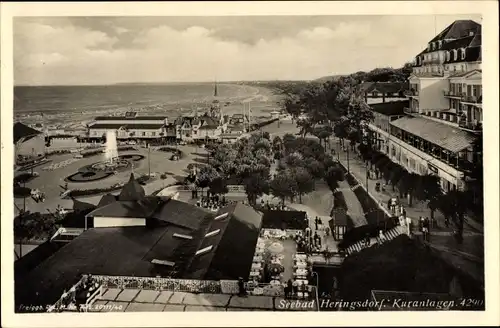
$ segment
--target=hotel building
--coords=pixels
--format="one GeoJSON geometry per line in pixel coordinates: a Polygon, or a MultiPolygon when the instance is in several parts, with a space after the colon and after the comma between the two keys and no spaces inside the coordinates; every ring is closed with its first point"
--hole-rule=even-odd
{"type": "Polygon", "coordinates": [[[460,20],[454,22],[430,41],[425,49],[413,59],[413,72],[409,79],[408,103],[400,110],[404,103],[393,104],[387,103],[372,107],[375,113],[375,121],[369,125],[375,145],[395,162],[403,166],[410,172],[420,174],[435,174],[439,176],[444,191],[455,189],[464,190],[467,177],[467,173],[474,164],[477,151],[474,147],[474,143],[482,129],[481,35],[481,25],[471,20],[460,20]],[[389,105],[390,110],[382,109],[389,105]]]}

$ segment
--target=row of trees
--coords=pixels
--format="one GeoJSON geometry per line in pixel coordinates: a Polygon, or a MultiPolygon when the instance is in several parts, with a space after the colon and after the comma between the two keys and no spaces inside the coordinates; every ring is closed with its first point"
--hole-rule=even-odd
{"type": "Polygon", "coordinates": [[[440,178],[436,175],[421,175],[408,172],[405,168],[398,164],[391,161],[389,157],[371,148],[370,144],[359,144],[358,149],[362,158],[370,168],[376,172],[377,176],[383,178],[386,182],[392,186],[393,190],[398,189],[401,198],[408,194],[409,207],[411,206],[414,199],[425,202],[430,210],[431,219],[434,219],[434,215],[436,210],[440,211],[448,222],[452,222],[456,225],[459,239],[462,240],[465,216],[470,207],[469,195],[466,191],[454,190],[444,193],[440,185],[440,178]]]}

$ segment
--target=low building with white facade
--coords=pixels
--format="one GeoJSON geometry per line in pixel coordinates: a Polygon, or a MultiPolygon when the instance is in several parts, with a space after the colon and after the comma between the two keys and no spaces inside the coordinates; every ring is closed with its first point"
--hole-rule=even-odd
{"type": "Polygon", "coordinates": [[[111,130],[116,132],[117,139],[145,140],[158,139],[166,136],[166,128],[168,124],[168,118],[165,116],[138,116],[136,112],[128,112],[123,116],[106,116],[96,117],[93,122],[89,123],[88,128],[88,138],[96,140],[105,138],[106,132],[111,130]]]}

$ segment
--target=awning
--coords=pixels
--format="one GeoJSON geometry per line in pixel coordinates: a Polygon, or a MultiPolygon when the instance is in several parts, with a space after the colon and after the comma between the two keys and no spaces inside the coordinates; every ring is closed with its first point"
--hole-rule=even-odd
{"type": "Polygon", "coordinates": [[[472,134],[468,132],[452,126],[427,119],[418,117],[411,117],[407,116],[390,122],[391,125],[421,138],[429,142],[445,149],[453,153],[459,152],[467,148],[471,147],[476,137],[472,134]]]}

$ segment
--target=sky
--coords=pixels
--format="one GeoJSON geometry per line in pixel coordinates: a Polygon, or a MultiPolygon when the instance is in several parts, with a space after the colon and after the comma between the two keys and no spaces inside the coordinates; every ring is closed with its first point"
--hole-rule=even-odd
{"type": "Polygon", "coordinates": [[[425,48],[428,41],[456,19],[472,19],[480,23],[481,19],[479,15],[395,16],[272,16],[172,17],[15,17],[14,22],[14,84],[19,85],[76,85],[154,82],[186,82],[260,80],[308,80],[330,75],[347,74],[362,70],[366,71],[379,67],[400,67],[425,48]]]}

